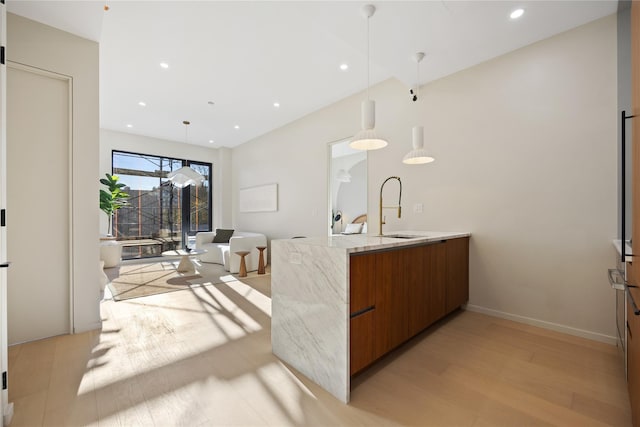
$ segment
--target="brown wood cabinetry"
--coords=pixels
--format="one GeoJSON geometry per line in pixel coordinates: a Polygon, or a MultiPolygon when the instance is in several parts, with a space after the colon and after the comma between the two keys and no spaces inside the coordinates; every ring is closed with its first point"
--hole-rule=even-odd
{"type": "Polygon", "coordinates": [[[369,365],[375,360],[374,353],[374,339],[375,335],[374,320],[375,311],[371,310],[351,318],[350,323],[350,374],[356,373],[369,365]]]}
{"type": "Polygon", "coordinates": [[[468,297],[468,237],[382,251],[354,254],[350,256],[350,375],[360,371],[388,352],[397,347],[467,301],[468,297]]]}
{"type": "Polygon", "coordinates": [[[404,281],[407,255],[409,248],[399,250],[391,250],[375,254],[376,264],[376,304],[375,325],[374,356],[378,358],[407,339],[406,288],[404,281]]]}
{"type": "Polygon", "coordinates": [[[447,279],[445,311],[449,313],[468,301],[469,297],[469,238],[467,237],[447,241],[447,279]]]}
{"type": "MultiPolygon", "coordinates": [[[[632,106],[632,157],[633,166],[632,175],[632,183],[640,183],[640,1],[633,1],[631,7],[631,22],[632,106]]],[[[629,300],[627,306],[627,317],[626,321],[627,329],[627,376],[629,393],[632,410],[632,421],[634,426],[640,427],[640,317],[634,314],[629,300]]],[[[632,220],[632,237],[634,257],[634,262],[628,264],[628,271],[627,280],[629,285],[634,287],[629,288],[636,304],[640,304],[640,282],[640,262],[638,245],[640,244],[640,185],[633,185],[632,204],[633,215],[632,220]]]]}
{"type": "MultiPolygon", "coordinates": [[[[638,363],[640,359],[640,316],[635,315],[631,301],[627,300],[627,319],[626,323],[627,329],[627,353],[628,357],[627,374],[628,387],[632,412],[633,426],[640,426],[640,363],[638,363]]],[[[630,288],[630,291],[637,305],[640,301],[640,288],[630,288]]]]}
{"type": "Polygon", "coordinates": [[[350,368],[352,374],[359,371],[370,364],[374,359],[374,317],[376,294],[375,295],[376,260],[375,256],[351,256],[350,262],[350,368]]]}
{"type": "Polygon", "coordinates": [[[407,268],[408,272],[414,272],[406,282],[407,290],[408,337],[414,336],[437,320],[445,315],[445,305],[446,249],[447,241],[433,244],[413,248],[407,268]]]}

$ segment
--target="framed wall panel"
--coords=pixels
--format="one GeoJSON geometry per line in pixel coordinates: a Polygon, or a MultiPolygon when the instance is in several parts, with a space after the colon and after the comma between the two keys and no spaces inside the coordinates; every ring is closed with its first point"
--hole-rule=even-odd
{"type": "Polygon", "coordinates": [[[258,186],[240,189],[239,196],[239,211],[242,213],[257,212],[273,212],[278,210],[278,188],[277,184],[268,184],[258,186]]]}

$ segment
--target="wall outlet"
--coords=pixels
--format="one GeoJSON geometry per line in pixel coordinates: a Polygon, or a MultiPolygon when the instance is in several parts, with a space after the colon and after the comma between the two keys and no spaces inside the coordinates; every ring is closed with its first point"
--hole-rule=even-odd
{"type": "Polygon", "coordinates": [[[413,208],[414,213],[423,213],[423,204],[421,203],[418,203],[414,204],[414,210],[413,208]]]}

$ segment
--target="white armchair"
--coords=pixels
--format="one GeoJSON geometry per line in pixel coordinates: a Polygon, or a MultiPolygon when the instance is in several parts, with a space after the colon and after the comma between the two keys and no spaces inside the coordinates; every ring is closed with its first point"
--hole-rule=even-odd
{"type": "MultiPolygon", "coordinates": [[[[234,231],[234,232],[228,243],[212,243],[216,232],[200,232],[196,234],[196,248],[208,250],[199,256],[200,261],[210,263],[215,263],[224,265],[225,270],[231,273],[238,273],[240,265],[240,256],[236,255],[235,252],[242,251],[248,251],[251,253],[245,257],[247,271],[253,271],[258,269],[259,257],[259,251],[255,248],[258,246],[267,246],[267,240],[265,235],[251,232],[234,231]]],[[[267,252],[265,249],[264,255],[266,263],[267,252]]]]}

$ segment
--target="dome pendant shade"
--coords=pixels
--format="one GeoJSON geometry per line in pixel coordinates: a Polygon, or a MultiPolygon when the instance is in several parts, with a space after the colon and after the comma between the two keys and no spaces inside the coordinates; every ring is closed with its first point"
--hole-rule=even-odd
{"type": "Polygon", "coordinates": [[[405,155],[403,159],[403,163],[408,164],[424,164],[429,163],[434,161],[435,159],[427,154],[426,150],[424,150],[424,132],[422,126],[415,126],[412,130],[413,141],[412,142],[413,148],[410,152],[405,155]]]}
{"type": "Polygon", "coordinates": [[[205,179],[203,175],[188,166],[184,166],[177,170],[167,174],[167,178],[175,187],[182,188],[186,187],[190,185],[198,185],[202,183],[205,179]]]}
{"type": "Polygon", "coordinates": [[[364,100],[361,105],[361,124],[362,130],[356,134],[349,144],[351,148],[361,150],[374,150],[386,147],[388,143],[384,139],[377,137],[374,129],[375,125],[375,101],[371,100],[364,100]]]}

